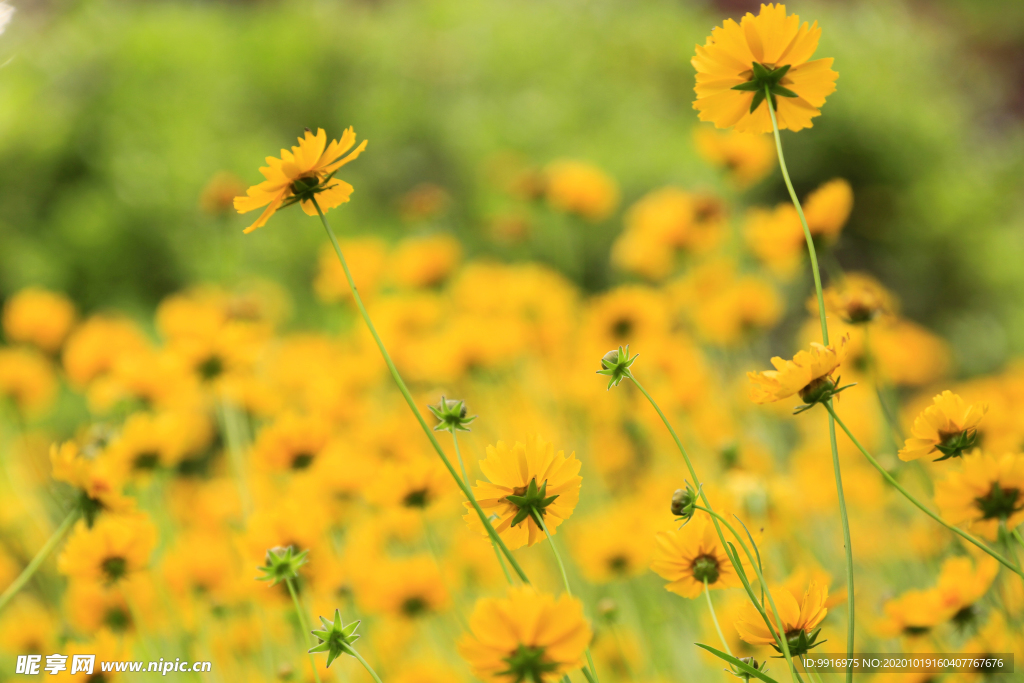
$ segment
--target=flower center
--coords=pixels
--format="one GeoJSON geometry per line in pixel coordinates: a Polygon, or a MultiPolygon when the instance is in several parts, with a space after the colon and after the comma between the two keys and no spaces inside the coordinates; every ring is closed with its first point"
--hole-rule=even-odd
{"type": "Polygon", "coordinates": [[[110,582],[115,582],[122,578],[127,573],[127,562],[125,558],[118,556],[107,557],[102,563],[101,566],[102,571],[110,582]]]}
{"type": "Polygon", "coordinates": [[[160,458],[158,453],[154,451],[146,451],[137,454],[133,460],[132,465],[135,470],[152,470],[156,468],[159,463],[160,458]]]}
{"type": "Polygon", "coordinates": [[[301,452],[294,455],[291,461],[290,466],[292,470],[302,470],[307,468],[311,465],[314,458],[313,454],[306,452],[301,452]]]}
{"type": "Polygon", "coordinates": [[[427,601],[421,596],[410,596],[403,600],[401,607],[401,612],[408,617],[416,617],[421,615],[428,611],[429,605],[427,601]]]}
{"type": "Polygon", "coordinates": [[[425,488],[411,491],[403,498],[403,505],[407,507],[412,507],[425,508],[429,501],[429,490],[425,488]]]}
{"type": "Polygon", "coordinates": [[[996,519],[1005,520],[1015,513],[1024,510],[1024,501],[1018,502],[1020,498],[1020,489],[1014,488],[1003,488],[999,486],[998,482],[994,482],[990,491],[986,496],[975,498],[976,507],[982,514],[981,520],[996,519]]]}
{"type": "Polygon", "coordinates": [[[548,661],[545,657],[545,648],[537,646],[530,646],[520,644],[512,654],[502,660],[510,666],[507,670],[499,672],[498,676],[508,676],[513,683],[522,683],[526,681],[533,683],[542,683],[544,675],[553,671],[558,667],[556,662],[548,661]]]}
{"type": "Polygon", "coordinates": [[[217,355],[212,355],[199,364],[196,369],[204,380],[210,380],[215,378],[223,372],[224,368],[224,363],[217,355]]]}
{"type": "Polygon", "coordinates": [[[707,555],[702,555],[695,559],[691,566],[691,571],[694,578],[698,581],[703,583],[714,584],[719,578],[720,574],[718,561],[714,557],[707,555]]]}

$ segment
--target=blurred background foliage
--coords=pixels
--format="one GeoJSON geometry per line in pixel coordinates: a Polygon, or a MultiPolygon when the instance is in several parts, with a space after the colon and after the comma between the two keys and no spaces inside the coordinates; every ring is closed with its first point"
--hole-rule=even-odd
{"type": "MultiPolygon", "coordinates": [[[[352,203],[330,216],[341,233],[371,233],[393,238],[416,232],[450,231],[462,241],[469,256],[545,260],[579,277],[543,239],[545,225],[533,226],[534,239],[515,246],[494,238],[493,221],[509,209],[494,177],[510,163],[540,166],[564,156],[596,163],[621,183],[623,210],[592,230],[597,246],[607,246],[622,227],[622,211],[647,191],[668,184],[728,193],[717,174],[693,150],[692,51],[715,23],[758,6],[750,2],[579,0],[390,0],[274,2],[42,1],[20,5],[0,46],[0,296],[32,283],[67,292],[86,313],[115,307],[144,316],[161,297],[199,281],[230,281],[255,273],[285,284],[295,297],[297,326],[320,314],[310,288],[323,235],[317,223],[295,210],[279,214],[268,227],[243,238],[248,216],[202,212],[198,198],[215,173],[230,171],[246,185],[259,181],[257,166],[309,126],[337,137],[348,124],[371,142],[368,152],[342,175],[357,188],[352,203]],[[450,200],[440,216],[424,222],[403,218],[403,197],[426,182],[443,188],[450,200]]],[[[1024,347],[1024,84],[1024,4],[1017,0],[861,1],[790,3],[790,10],[825,27],[817,56],[833,56],[841,79],[812,130],[783,135],[792,176],[801,196],[833,176],[848,178],[855,191],[855,209],[835,252],[844,268],[869,270],[899,294],[905,314],[950,339],[960,375],[995,370],[1024,347]]],[[[771,204],[788,199],[777,172],[734,202],[771,204]]],[[[595,249],[584,286],[596,290],[624,279],[607,267],[607,249],[595,249]]]]}

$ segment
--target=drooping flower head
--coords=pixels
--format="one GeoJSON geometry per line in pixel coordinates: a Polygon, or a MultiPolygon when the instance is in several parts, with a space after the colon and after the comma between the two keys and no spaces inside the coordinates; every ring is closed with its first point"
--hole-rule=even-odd
{"type": "Polygon", "coordinates": [[[660,576],[670,582],[665,586],[667,590],[687,598],[700,596],[706,582],[709,589],[729,588],[741,585],[740,580],[723,546],[707,513],[701,513],[692,517],[689,523],[679,529],[659,532],[656,536],[656,546],[651,569],[660,576]]]}
{"type": "Polygon", "coordinates": [[[933,454],[941,455],[935,461],[962,456],[964,452],[973,448],[977,441],[977,427],[989,408],[985,403],[969,405],[958,395],[946,390],[933,398],[933,405],[929,406],[915,419],[912,431],[913,436],[907,439],[904,446],[899,452],[899,457],[906,462],[933,454]]]}
{"type": "Polygon", "coordinates": [[[713,29],[704,46],[698,46],[691,62],[697,71],[694,108],[699,111],[700,120],[713,122],[717,128],[733,128],[738,132],[765,133],[773,130],[765,94],[766,86],[770,92],[777,114],[779,128],[796,131],[813,126],[812,118],[818,116],[827,96],[833,92],[838,74],[831,69],[833,58],[809,61],[817,47],[821,31],[816,22],[810,26],[805,22],[801,26],[798,15],[787,15],[783,4],[762,4],[758,16],[747,13],[739,23],[731,19],[713,29]]]}
{"type": "MultiPolygon", "coordinates": [[[[487,457],[478,464],[489,481],[479,482],[472,490],[483,512],[492,517],[494,529],[500,534],[510,550],[545,539],[545,533],[536,521],[540,516],[552,536],[560,524],[571,515],[578,502],[582,479],[578,474],[581,464],[572,452],[567,458],[563,451],[555,451],[551,443],[535,436],[525,443],[517,442],[511,446],[500,440],[495,446],[487,446],[487,457]]],[[[470,526],[485,534],[487,533],[470,503],[465,502],[468,512],[464,518],[470,526]]]]}
{"type": "Polygon", "coordinates": [[[987,539],[996,541],[1000,527],[1012,530],[1024,521],[1024,454],[1006,454],[998,458],[978,450],[962,458],[962,467],[936,484],[935,500],[944,519],[953,524],[967,523],[968,528],[987,539]]]}
{"type": "Polygon", "coordinates": [[[555,683],[567,672],[582,665],[583,656],[592,634],[591,627],[584,617],[582,605],[578,599],[565,595],[558,598],[538,591],[529,586],[510,588],[506,598],[484,598],[477,601],[469,622],[471,633],[465,635],[458,645],[459,652],[469,664],[475,676],[488,683],[555,683]]]}
{"type": "Polygon", "coordinates": [[[797,394],[809,405],[824,400],[838,392],[836,384],[831,378],[832,373],[837,369],[845,358],[847,337],[842,337],[837,345],[826,346],[812,342],[810,350],[800,350],[791,361],[775,356],[771,361],[776,369],[757,373],[748,372],[748,377],[751,381],[750,397],[753,402],[760,404],[778,401],[797,394]]]}
{"type": "MultiPolygon", "coordinates": [[[[803,655],[817,645],[818,626],[827,614],[826,602],[828,593],[827,587],[818,584],[812,580],[800,600],[787,588],[776,588],[771,591],[778,613],[768,615],[773,628],[769,630],[760,614],[751,603],[744,603],[744,611],[735,626],[742,640],[752,644],[771,644],[777,651],[782,652],[776,643],[777,621],[781,620],[792,657],[803,655]]],[[[771,611],[770,605],[765,606],[771,611]]]]}
{"type": "Polygon", "coordinates": [[[355,143],[356,136],[353,127],[348,127],[340,140],[333,141],[328,145],[325,131],[319,128],[315,135],[308,129],[297,145],[288,150],[282,149],[280,158],[266,157],[267,166],[259,170],[266,180],[249,188],[246,195],[234,199],[234,207],[240,213],[245,213],[262,207],[266,207],[257,220],[243,231],[249,233],[264,225],[279,208],[298,202],[309,216],[317,216],[313,200],[314,196],[322,211],[326,211],[349,201],[353,188],[349,183],[332,177],[342,166],[356,159],[367,146],[366,140],[346,155],[355,143]]]}

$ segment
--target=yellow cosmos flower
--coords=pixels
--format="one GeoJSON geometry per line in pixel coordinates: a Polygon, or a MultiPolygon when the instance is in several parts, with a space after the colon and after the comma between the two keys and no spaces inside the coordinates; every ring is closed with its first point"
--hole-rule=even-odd
{"type": "Polygon", "coordinates": [[[977,426],[988,410],[988,405],[984,403],[969,405],[958,395],[946,390],[933,398],[933,405],[928,407],[915,419],[912,431],[913,436],[907,439],[904,446],[899,452],[899,457],[906,462],[938,452],[942,455],[936,460],[945,460],[952,457],[958,457],[974,447],[977,437],[977,426]]]}
{"type": "Polygon", "coordinates": [[[420,555],[407,558],[374,562],[372,572],[360,577],[357,583],[357,591],[361,604],[373,612],[387,614],[404,619],[414,619],[438,613],[448,607],[450,600],[435,559],[430,556],[420,555]]]}
{"type": "Polygon", "coordinates": [[[29,347],[6,348],[0,346],[0,399],[9,399],[23,415],[35,417],[45,414],[51,407],[58,391],[58,381],[51,362],[41,352],[29,347]]]}
{"type": "Polygon", "coordinates": [[[637,532],[643,528],[644,521],[639,511],[620,505],[582,522],[574,535],[573,551],[581,570],[588,579],[596,583],[603,583],[628,578],[642,573],[648,565],[652,549],[649,535],[637,532]]]}
{"type": "Polygon", "coordinates": [[[1024,454],[1006,454],[998,458],[980,451],[963,457],[961,469],[950,474],[936,485],[935,500],[943,517],[952,524],[966,523],[969,528],[985,538],[996,540],[1000,524],[1012,530],[1024,521],[1024,454]]]}
{"type": "Polygon", "coordinates": [[[880,635],[888,637],[903,636],[913,638],[925,635],[952,616],[952,611],[945,605],[940,592],[934,589],[922,590],[915,589],[906,592],[894,599],[887,601],[883,606],[883,617],[875,627],[880,635]]]}
{"type": "MultiPolygon", "coordinates": [[[[494,518],[493,526],[511,550],[527,544],[532,545],[546,537],[532,514],[540,514],[549,532],[554,535],[558,526],[571,515],[578,502],[582,479],[578,474],[581,464],[572,452],[567,458],[562,451],[555,452],[552,444],[534,436],[525,443],[517,442],[512,446],[500,441],[494,446],[487,446],[487,457],[478,463],[488,482],[478,481],[472,492],[485,514],[494,518]]],[[[470,503],[464,502],[469,511],[464,517],[468,524],[483,534],[487,533],[470,503]]]]}
{"type": "Polygon", "coordinates": [[[536,683],[554,683],[571,670],[582,666],[584,652],[592,636],[591,627],[584,617],[582,603],[577,599],[564,594],[556,600],[552,595],[540,593],[530,586],[510,588],[506,598],[486,598],[478,600],[469,621],[471,631],[458,644],[459,653],[469,663],[474,675],[487,683],[514,683],[518,681],[530,681],[536,683]]]}
{"type": "Polygon", "coordinates": [[[826,182],[815,190],[804,200],[803,205],[806,220],[812,236],[824,238],[830,242],[836,239],[849,218],[853,205],[853,192],[849,183],[840,177],[826,182]]]}
{"type": "Polygon", "coordinates": [[[145,568],[157,540],[156,528],[145,514],[100,517],[90,529],[83,520],[78,522],[57,562],[58,569],[61,573],[77,579],[101,583],[116,583],[145,568]]]}
{"type": "Polygon", "coordinates": [[[124,479],[120,468],[114,467],[108,458],[101,455],[97,457],[85,457],[74,442],[65,442],[59,446],[55,444],[51,445],[50,456],[53,478],[58,481],[63,481],[82,491],[87,499],[86,519],[90,521],[97,512],[127,513],[134,509],[134,499],[123,495],[122,490],[124,479]]]}
{"type": "Polygon", "coordinates": [[[367,146],[366,140],[345,156],[355,143],[356,136],[353,127],[348,127],[339,141],[332,141],[328,146],[325,131],[319,128],[315,136],[308,128],[297,146],[292,146],[291,151],[282,149],[280,158],[266,157],[267,166],[259,170],[266,180],[248,189],[246,196],[236,197],[233,205],[239,213],[246,213],[262,207],[266,207],[257,220],[243,231],[249,233],[264,225],[278,209],[298,201],[307,215],[316,216],[317,212],[310,198],[315,191],[317,204],[325,211],[348,202],[354,189],[349,183],[333,178],[334,174],[344,165],[356,159],[367,146]]]}
{"type": "MultiPolygon", "coordinates": [[[[734,625],[742,640],[751,644],[776,644],[777,620],[781,620],[791,652],[794,656],[806,653],[815,643],[816,629],[823,620],[827,613],[826,603],[828,595],[827,587],[811,580],[800,601],[789,588],[776,588],[771,591],[778,613],[768,614],[773,628],[769,630],[760,614],[751,603],[745,603],[741,617],[734,625]]],[[[771,610],[770,604],[765,606],[771,610]]]]}
{"type": "Polygon", "coordinates": [[[706,580],[709,589],[729,588],[742,585],[740,580],[719,539],[714,526],[706,514],[699,513],[680,529],[657,532],[656,545],[651,569],[660,576],[670,582],[664,587],[668,590],[688,599],[700,596],[706,580]]]}
{"type": "Polygon", "coordinates": [[[74,304],[63,295],[32,286],[15,293],[4,305],[2,321],[4,334],[9,341],[32,344],[49,353],[57,351],[73,325],[76,314],[74,304]]]}
{"type": "Polygon", "coordinates": [[[713,29],[704,46],[698,46],[691,62],[697,71],[694,108],[699,111],[700,120],[713,122],[717,128],[733,128],[738,132],[765,133],[773,130],[764,92],[766,86],[771,90],[780,128],[796,131],[813,126],[812,118],[818,116],[827,96],[834,92],[837,73],[831,69],[832,58],[808,61],[816,49],[821,31],[816,22],[810,26],[805,22],[801,26],[798,15],[786,15],[785,5],[762,4],[758,16],[748,13],[738,23],[730,19],[713,29]]]}
{"type": "MultiPolygon", "coordinates": [[[[840,282],[826,288],[823,294],[824,301],[827,312],[837,315],[845,322],[851,324],[867,323],[879,317],[892,315],[897,309],[896,298],[874,278],[866,273],[848,272],[840,282]]],[[[807,306],[809,311],[816,314],[818,310],[816,297],[810,297],[807,306]]]]}
{"type": "Polygon", "coordinates": [[[728,172],[730,179],[736,187],[743,188],[756,183],[765,177],[775,167],[776,151],[770,139],[759,135],[731,131],[723,133],[701,126],[694,130],[694,143],[699,154],[707,162],[728,172]]]}
{"type": "Polygon", "coordinates": [[[969,557],[957,556],[944,560],[936,588],[941,597],[943,606],[953,613],[951,619],[959,625],[965,625],[973,621],[976,616],[975,604],[987,593],[999,571],[1000,565],[996,560],[988,556],[980,556],[975,563],[969,557]]]}
{"type": "Polygon", "coordinates": [[[775,356],[771,361],[776,369],[758,373],[748,372],[748,377],[751,381],[750,398],[754,403],[763,404],[778,401],[797,394],[808,404],[821,399],[819,394],[822,389],[834,389],[834,384],[830,377],[845,359],[848,337],[842,337],[837,345],[825,346],[812,341],[810,351],[804,350],[797,353],[791,361],[775,356]]]}

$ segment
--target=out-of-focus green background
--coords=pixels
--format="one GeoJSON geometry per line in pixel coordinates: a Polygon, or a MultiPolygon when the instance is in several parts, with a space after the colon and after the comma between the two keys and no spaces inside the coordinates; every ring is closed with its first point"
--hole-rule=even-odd
{"type": "MultiPolygon", "coordinates": [[[[342,174],[357,188],[352,203],[330,216],[341,231],[401,236],[411,229],[400,220],[400,198],[422,182],[437,183],[452,196],[451,208],[431,228],[454,231],[472,254],[524,259],[531,254],[493,242],[485,228],[499,201],[490,172],[496,158],[513,153],[538,166],[561,156],[596,162],[621,183],[624,207],[650,189],[669,183],[715,188],[716,175],[692,149],[692,47],[725,17],[756,9],[756,3],[667,0],[390,0],[273,2],[59,1],[20,4],[0,43],[0,296],[34,283],[68,292],[85,312],[113,308],[143,313],[164,295],[199,281],[229,281],[253,272],[284,282],[296,296],[299,323],[315,314],[310,285],[323,232],[297,209],[280,214],[264,229],[243,237],[249,216],[214,217],[199,210],[198,196],[215,172],[227,170],[254,184],[262,158],[291,143],[304,127],[324,127],[335,137],[349,124],[370,141],[369,151],[342,174]]],[[[782,134],[795,184],[802,194],[835,175],[847,178],[855,189],[855,209],[836,252],[845,268],[869,270],[899,293],[906,314],[950,339],[961,375],[991,370],[1024,349],[1024,32],[1024,4],[1016,0],[867,1],[790,3],[789,9],[825,28],[817,56],[834,56],[839,83],[812,130],[782,134]]],[[[787,198],[777,172],[746,195],[746,201],[773,203],[787,198]]],[[[621,212],[603,228],[610,236],[621,227],[621,212]]],[[[617,281],[606,268],[592,287],[617,281]]]]}

